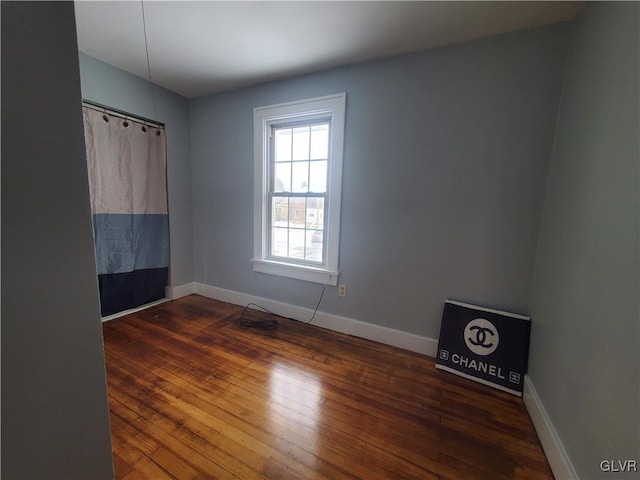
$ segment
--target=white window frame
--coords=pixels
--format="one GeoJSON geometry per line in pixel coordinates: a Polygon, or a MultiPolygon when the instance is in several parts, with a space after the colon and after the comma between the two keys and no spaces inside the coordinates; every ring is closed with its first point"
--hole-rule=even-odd
{"type": "Polygon", "coordinates": [[[332,95],[254,108],[254,249],[252,261],[254,271],[264,273],[335,286],[338,279],[338,259],[343,156],[346,92],[332,95]],[[325,225],[324,238],[326,253],[324,265],[318,266],[271,258],[269,250],[269,210],[270,146],[270,139],[273,126],[288,122],[311,120],[330,117],[330,125],[327,192],[325,207],[325,225]]]}

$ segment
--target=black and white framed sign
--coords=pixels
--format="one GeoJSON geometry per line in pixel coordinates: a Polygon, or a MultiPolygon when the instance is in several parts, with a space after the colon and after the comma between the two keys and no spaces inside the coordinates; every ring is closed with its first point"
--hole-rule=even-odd
{"type": "Polygon", "coordinates": [[[436,368],[444,370],[502,390],[518,396],[522,396],[524,377],[527,367],[531,323],[529,317],[468,304],[446,299],[439,338],[436,368]]]}

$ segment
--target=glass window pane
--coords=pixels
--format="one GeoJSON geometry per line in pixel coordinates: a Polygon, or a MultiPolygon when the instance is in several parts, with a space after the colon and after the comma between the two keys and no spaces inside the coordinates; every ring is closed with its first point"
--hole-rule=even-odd
{"type": "Polygon", "coordinates": [[[271,249],[271,255],[274,256],[286,257],[288,250],[288,228],[279,228],[275,227],[277,228],[272,228],[271,249]]]}
{"type": "Polygon", "coordinates": [[[308,192],[308,184],[309,162],[296,162],[291,164],[292,166],[292,192],[308,192]]]}
{"type": "Polygon", "coordinates": [[[305,247],[304,243],[305,237],[305,229],[295,229],[291,228],[293,229],[289,229],[289,252],[288,256],[291,258],[300,259],[304,259],[305,247]]]}
{"type": "Polygon", "coordinates": [[[292,138],[291,133],[291,129],[276,129],[275,132],[275,162],[290,161],[291,159],[291,144],[292,138]]]}
{"type": "Polygon", "coordinates": [[[323,230],[307,230],[306,232],[307,244],[305,258],[305,260],[313,261],[318,262],[322,262],[323,240],[323,230]]]}
{"type": "Polygon", "coordinates": [[[291,227],[304,228],[305,224],[305,216],[306,198],[296,198],[294,197],[289,199],[289,226],[291,227]]]}
{"type": "Polygon", "coordinates": [[[289,203],[289,199],[286,197],[273,197],[272,200],[271,221],[273,227],[288,227],[289,203]]]}
{"type": "Polygon", "coordinates": [[[324,225],[324,198],[312,198],[307,198],[306,224],[308,229],[317,229],[322,230],[324,225]]]}
{"type": "Polygon", "coordinates": [[[328,159],[328,150],[329,128],[329,124],[322,124],[320,125],[315,125],[311,127],[311,134],[310,159],[328,159]]]}
{"type": "Polygon", "coordinates": [[[309,126],[303,127],[297,127],[292,129],[293,135],[293,160],[308,160],[309,156],[309,126]]]}
{"type": "Polygon", "coordinates": [[[291,164],[292,163],[288,162],[275,163],[274,192],[291,192],[291,164]]]}
{"type": "Polygon", "coordinates": [[[327,161],[314,161],[310,163],[310,182],[309,191],[312,192],[322,193],[326,192],[327,178],[327,161]]]}

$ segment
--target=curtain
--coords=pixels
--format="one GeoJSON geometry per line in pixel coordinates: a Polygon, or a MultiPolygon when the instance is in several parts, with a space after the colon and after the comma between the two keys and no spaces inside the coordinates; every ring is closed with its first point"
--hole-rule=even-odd
{"type": "Polygon", "coordinates": [[[165,288],[167,284],[169,260],[169,234],[166,171],[166,146],[164,129],[145,125],[134,121],[84,107],[85,136],[94,238],[102,315],[105,316],[142,305],[165,297],[165,288]]]}

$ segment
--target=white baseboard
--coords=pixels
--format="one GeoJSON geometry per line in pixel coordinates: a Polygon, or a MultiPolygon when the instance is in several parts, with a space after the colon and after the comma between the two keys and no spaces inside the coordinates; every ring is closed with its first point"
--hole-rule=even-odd
{"type": "Polygon", "coordinates": [[[101,322],[105,322],[116,319],[123,316],[143,310],[147,308],[161,304],[166,302],[170,300],[170,297],[166,296],[166,298],[155,301],[141,306],[123,311],[110,315],[101,318],[101,322]]]}
{"type": "Polygon", "coordinates": [[[140,311],[145,309],[168,301],[173,300],[195,293],[195,282],[189,283],[175,287],[165,286],[165,298],[138,307],[113,314],[108,316],[102,317],[102,322],[110,321],[123,316],[140,311]]]}
{"type": "Polygon", "coordinates": [[[166,286],[166,294],[167,298],[174,300],[182,297],[190,295],[195,293],[195,288],[196,282],[192,282],[174,287],[166,286]]]}
{"type": "Polygon", "coordinates": [[[578,476],[550,419],[541,401],[529,376],[525,376],[523,397],[525,404],[533,423],[553,473],[556,480],[577,480],[578,476]]]}
{"type": "MultiPolygon", "coordinates": [[[[438,340],[427,337],[364,322],[358,320],[318,311],[312,323],[316,326],[389,345],[434,357],[436,357],[438,340]]],[[[313,315],[314,310],[252,295],[199,283],[195,283],[195,293],[218,300],[244,306],[250,303],[256,303],[281,316],[307,322],[313,315]]]]}

